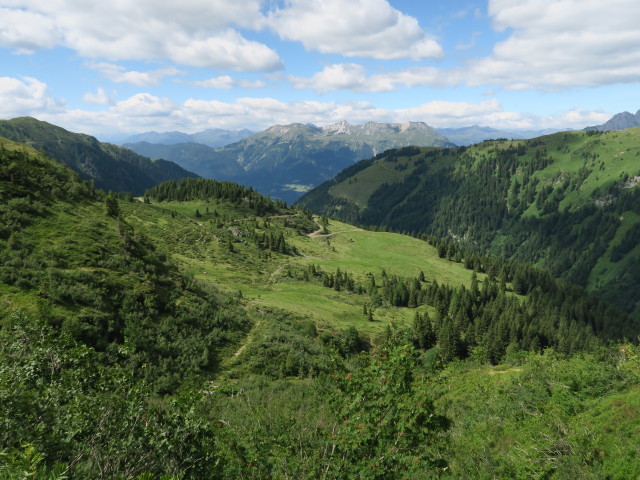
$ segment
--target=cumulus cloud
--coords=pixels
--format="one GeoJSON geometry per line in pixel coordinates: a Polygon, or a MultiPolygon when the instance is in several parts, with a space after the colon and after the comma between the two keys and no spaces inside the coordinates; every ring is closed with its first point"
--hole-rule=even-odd
{"type": "Polygon", "coordinates": [[[471,85],[500,85],[504,88],[516,90],[533,89],[559,89],[577,86],[597,86],[640,81],[640,31],[637,27],[637,20],[640,16],[640,3],[635,0],[612,0],[605,2],[598,0],[526,0],[515,2],[508,0],[490,0],[488,10],[497,31],[511,31],[508,37],[495,45],[491,56],[472,62],[466,69],[466,84],[471,85]]]}
{"type": "Polygon", "coordinates": [[[173,67],[163,68],[145,72],[135,71],[128,71],[122,66],[104,62],[89,62],[85,65],[97,71],[110,81],[117,83],[126,83],[143,87],[158,84],[162,78],[169,76],[183,75],[187,73],[173,67]]]}
{"type": "Polygon", "coordinates": [[[262,88],[267,85],[261,81],[250,81],[243,79],[234,78],[228,75],[224,75],[222,76],[214,77],[206,80],[190,82],[190,85],[200,87],[218,89],[230,89],[235,87],[246,88],[262,88]]]}
{"type": "Polygon", "coordinates": [[[414,107],[397,111],[398,114],[407,118],[419,118],[428,123],[434,125],[455,125],[462,122],[466,125],[477,124],[479,120],[483,120],[489,115],[502,112],[502,107],[499,101],[495,99],[490,99],[477,103],[442,101],[433,101],[414,107]]]}
{"type": "Polygon", "coordinates": [[[284,39],[302,42],[306,49],[326,53],[336,53],[349,57],[363,57],[386,60],[402,58],[411,58],[415,60],[431,57],[439,57],[443,55],[442,49],[435,39],[428,35],[420,26],[415,18],[404,14],[394,8],[385,0],[351,0],[347,2],[340,0],[289,0],[283,8],[274,10],[269,16],[269,25],[284,39]]]}
{"type": "Polygon", "coordinates": [[[232,27],[258,29],[265,23],[259,0],[236,0],[230,3],[225,0],[186,0],[179,2],[160,2],[148,0],[139,0],[135,2],[88,2],[81,0],[26,0],[22,1],[0,0],[0,45],[13,48],[21,54],[39,49],[63,46],[76,50],[81,56],[89,58],[105,58],[109,60],[169,59],[180,65],[226,68],[239,71],[272,71],[282,68],[283,64],[276,52],[262,43],[247,40],[232,27]]]}
{"type": "Polygon", "coordinates": [[[94,104],[99,105],[108,105],[114,103],[113,99],[110,97],[102,87],[98,87],[95,92],[88,92],[84,94],[82,100],[85,102],[94,104]]]}
{"type": "MultiPolygon", "coordinates": [[[[609,3],[592,0],[525,0],[515,3],[510,0],[490,0],[489,14],[497,31],[509,31],[507,38],[494,46],[491,55],[451,68],[440,68],[429,66],[418,66],[401,70],[370,74],[361,66],[354,64],[329,65],[309,78],[288,77],[294,87],[313,89],[321,93],[337,90],[349,90],[357,92],[377,92],[417,86],[446,87],[458,85],[477,86],[489,85],[509,90],[555,90],[583,86],[593,87],[640,81],[640,32],[634,19],[640,18],[640,3],[633,0],[613,0],[609,3]]],[[[471,44],[456,47],[462,50],[472,44],[478,35],[472,32],[471,44]]]]}
{"type": "Polygon", "coordinates": [[[315,74],[310,78],[297,77],[293,76],[288,77],[294,88],[303,89],[312,89],[322,93],[339,90],[364,91],[386,91],[394,89],[392,85],[384,84],[377,85],[367,76],[366,69],[362,66],[357,64],[350,63],[346,64],[334,64],[326,66],[322,71],[315,74]]]}
{"type": "Polygon", "coordinates": [[[37,113],[62,112],[65,106],[63,100],[55,100],[49,96],[48,88],[46,84],[36,79],[28,77],[23,77],[20,79],[9,77],[0,77],[0,118],[6,119],[21,116],[28,116],[37,113]]]}
{"type": "Polygon", "coordinates": [[[394,109],[381,108],[369,101],[284,101],[267,97],[244,97],[228,102],[193,98],[180,102],[146,93],[139,93],[116,102],[112,100],[102,88],[85,95],[84,101],[105,105],[104,109],[97,111],[69,109],[63,101],[51,98],[46,84],[34,78],[22,78],[0,77],[0,119],[27,115],[42,119],[71,130],[99,136],[124,135],[149,130],[164,131],[177,130],[191,133],[209,128],[250,128],[258,131],[275,124],[304,123],[323,125],[345,120],[358,125],[367,121],[390,122],[423,121],[436,127],[466,126],[476,124],[505,129],[578,128],[605,122],[612,115],[608,113],[574,109],[548,116],[538,116],[525,113],[505,111],[498,100],[491,98],[477,103],[463,102],[431,101],[412,108],[394,109]]]}
{"type": "Polygon", "coordinates": [[[0,46],[8,46],[16,49],[17,53],[28,54],[40,49],[49,48],[57,44],[61,40],[60,33],[57,29],[54,20],[36,12],[0,7],[0,46]]]}
{"type": "Polygon", "coordinates": [[[213,67],[245,72],[250,71],[273,71],[285,67],[275,51],[263,44],[247,40],[234,30],[226,29],[214,37],[193,39],[183,35],[175,35],[174,41],[165,47],[166,52],[173,61],[187,65],[202,67],[213,67]]]}
{"type": "Polygon", "coordinates": [[[261,130],[275,124],[308,123],[324,125],[345,120],[355,124],[361,124],[369,121],[390,122],[423,121],[435,127],[452,127],[476,124],[505,129],[582,128],[588,125],[599,124],[609,118],[610,114],[580,110],[573,110],[543,117],[526,113],[505,111],[497,100],[491,99],[477,103],[435,101],[404,109],[387,109],[378,107],[370,102],[298,101],[285,102],[272,98],[243,97],[231,102],[215,100],[189,99],[182,103],[144,93],[141,93],[111,105],[105,111],[89,114],[81,109],[43,116],[50,121],[76,131],[82,131],[96,135],[117,133],[126,134],[151,130],[162,131],[178,130],[190,133],[210,128],[220,128],[231,129],[246,128],[261,130]]]}
{"type": "Polygon", "coordinates": [[[340,90],[348,90],[356,92],[384,92],[396,90],[403,87],[409,87],[424,86],[437,87],[455,84],[462,79],[460,71],[448,71],[429,66],[415,67],[408,69],[373,74],[369,75],[362,65],[351,63],[346,64],[335,64],[329,65],[309,78],[291,76],[287,78],[296,89],[312,89],[322,93],[340,90]]]}

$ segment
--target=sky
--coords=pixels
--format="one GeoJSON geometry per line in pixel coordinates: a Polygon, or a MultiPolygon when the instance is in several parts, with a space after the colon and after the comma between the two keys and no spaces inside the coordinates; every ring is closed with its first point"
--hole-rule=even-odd
{"type": "Polygon", "coordinates": [[[27,115],[107,141],[146,131],[178,131],[192,133],[210,128],[263,130],[275,124],[310,123],[321,126],[345,120],[351,123],[421,121],[438,128],[478,125],[510,130],[573,129],[603,123],[615,113],[640,109],[640,2],[636,0],[306,0],[112,0],[97,2],[86,0],[0,0],[0,120],[27,115]]]}

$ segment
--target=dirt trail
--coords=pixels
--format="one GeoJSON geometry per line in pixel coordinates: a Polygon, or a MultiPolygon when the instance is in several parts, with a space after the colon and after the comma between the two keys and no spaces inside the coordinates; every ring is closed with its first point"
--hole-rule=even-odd
{"type": "Polygon", "coordinates": [[[233,355],[233,359],[239,356],[245,349],[250,342],[252,334],[253,334],[254,330],[260,326],[262,320],[258,320],[247,334],[245,338],[244,342],[233,355]]]}
{"type": "Polygon", "coordinates": [[[318,227],[318,229],[308,234],[308,237],[313,238],[321,237],[325,238],[330,237],[337,234],[343,233],[347,233],[359,231],[363,231],[363,229],[355,227],[351,229],[347,230],[343,230],[331,232],[326,234],[321,233],[323,229],[320,225],[318,221],[314,217],[314,221],[318,227]]]}

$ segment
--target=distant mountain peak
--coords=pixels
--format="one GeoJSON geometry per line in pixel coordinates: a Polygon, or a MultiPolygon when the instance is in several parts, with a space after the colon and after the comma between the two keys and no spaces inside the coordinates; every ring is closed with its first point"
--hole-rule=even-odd
{"type": "Polygon", "coordinates": [[[587,127],[583,130],[607,131],[614,130],[623,130],[628,128],[632,128],[640,126],[640,110],[638,110],[635,115],[627,111],[621,112],[616,114],[609,120],[603,124],[594,126],[587,127]]]}
{"type": "Polygon", "coordinates": [[[323,128],[323,133],[328,134],[352,134],[352,125],[348,122],[346,120],[342,120],[341,122],[333,124],[328,125],[323,128]]]}
{"type": "Polygon", "coordinates": [[[411,121],[399,123],[384,123],[372,121],[367,122],[361,125],[355,125],[351,124],[345,120],[323,127],[322,132],[322,136],[341,135],[349,135],[355,137],[377,137],[387,135],[399,135],[414,130],[418,134],[425,134],[429,136],[438,135],[430,126],[423,122],[419,122],[411,121]]]}

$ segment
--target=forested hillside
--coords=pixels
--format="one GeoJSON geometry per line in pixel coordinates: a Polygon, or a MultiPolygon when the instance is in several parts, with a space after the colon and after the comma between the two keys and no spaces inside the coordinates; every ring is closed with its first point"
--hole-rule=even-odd
{"type": "Polygon", "coordinates": [[[409,148],[389,151],[351,167],[302,198],[298,204],[315,212],[359,224],[418,234],[428,234],[447,238],[472,251],[532,263],[561,278],[582,286],[630,312],[636,321],[640,320],[639,266],[640,254],[640,190],[636,187],[640,182],[640,128],[616,132],[566,132],[530,140],[516,141],[498,140],[455,149],[409,148]]]}
{"type": "Polygon", "coordinates": [[[146,191],[143,198],[104,192],[34,149],[4,139],[0,140],[0,406],[0,478],[155,479],[318,478],[334,479],[509,478],[634,478],[640,474],[637,460],[640,394],[638,347],[623,341],[632,326],[624,312],[527,264],[490,257],[461,248],[460,243],[431,236],[420,239],[393,233],[367,231],[273,201],[234,183],[195,178],[166,182],[146,191]]]}
{"type": "Polygon", "coordinates": [[[0,136],[15,141],[25,143],[66,165],[78,173],[83,180],[93,180],[97,188],[141,195],[144,190],[164,181],[198,176],[174,163],[164,160],[151,160],[119,146],[100,142],[92,136],[70,132],[60,127],[28,117],[23,117],[0,122],[0,136]]]}

